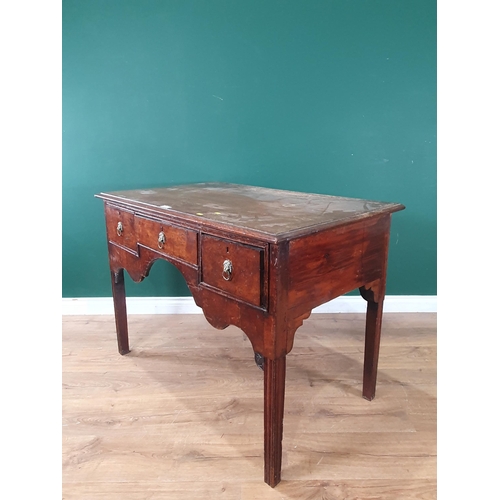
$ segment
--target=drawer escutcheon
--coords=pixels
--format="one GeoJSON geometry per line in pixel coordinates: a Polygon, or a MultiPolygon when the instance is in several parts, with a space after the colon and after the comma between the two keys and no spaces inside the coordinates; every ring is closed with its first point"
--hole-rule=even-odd
{"type": "Polygon", "coordinates": [[[162,250],[166,241],[166,237],[164,232],[162,231],[161,231],[158,236],[158,248],[162,250]]]}

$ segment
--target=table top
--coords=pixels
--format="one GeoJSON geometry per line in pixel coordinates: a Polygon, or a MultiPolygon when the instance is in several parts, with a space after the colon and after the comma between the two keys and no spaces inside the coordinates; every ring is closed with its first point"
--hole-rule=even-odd
{"type": "Polygon", "coordinates": [[[405,208],[402,204],[298,192],[243,185],[218,183],[199,183],[169,187],[101,193],[97,197],[139,208],[145,208],[175,216],[181,215],[197,222],[210,226],[244,229],[251,234],[264,235],[276,241],[299,234],[326,227],[340,225],[356,220],[382,213],[396,212],[405,208]]]}

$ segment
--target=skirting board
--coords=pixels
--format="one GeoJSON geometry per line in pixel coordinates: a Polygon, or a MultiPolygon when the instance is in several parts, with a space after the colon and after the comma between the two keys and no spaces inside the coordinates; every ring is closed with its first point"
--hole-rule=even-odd
{"type": "MultiPolygon", "coordinates": [[[[127,314],[201,314],[202,310],[196,305],[192,297],[127,297],[127,314]]],[[[102,298],[62,298],[62,315],[110,315],[114,314],[113,304],[111,296],[102,298]]],[[[437,312],[437,296],[417,296],[413,295],[403,296],[385,296],[384,305],[384,312],[390,313],[397,312],[437,312]]],[[[314,309],[312,313],[366,313],[366,302],[359,296],[341,296],[314,309]]]]}

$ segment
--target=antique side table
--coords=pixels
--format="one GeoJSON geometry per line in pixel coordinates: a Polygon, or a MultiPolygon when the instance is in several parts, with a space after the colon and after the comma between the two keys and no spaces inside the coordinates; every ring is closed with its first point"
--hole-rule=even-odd
{"type": "Polygon", "coordinates": [[[129,353],[124,276],[124,268],[135,282],[145,279],[155,259],[165,259],[177,267],[184,277],[195,301],[211,325],[219,329],[234,325],[242,329],[251,342],[257,363],[264,370],[264,479],[272,488],[280,482],[285,384],[285,358],[292,348],[296,330],[317,306],[357,288],[367,303],[363,384],[363,397],[372,400],[375,392],[389,241],[391,214],[405,208],[400,204],[286,191],[232,184],[206,183],[172,187],[102,193],[96,196],[104,200],[104,205],[119,354],[129,353]]]}

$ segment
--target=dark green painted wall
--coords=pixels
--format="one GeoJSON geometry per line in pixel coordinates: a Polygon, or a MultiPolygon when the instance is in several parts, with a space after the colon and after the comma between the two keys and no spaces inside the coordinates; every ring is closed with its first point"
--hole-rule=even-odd
{"type": "MultiPolygon", "coordinates": [[[[92,197],[100,191],[153,187],[204,181],[234,182],[302,191],[401,202],[408,208],[393,217],[387,294],[436,294],[436,9],[435,0],[332,0],[328,1],[146,0],[63,0],[63,297],[110,296],[102,201],[92,197]]],[[[166,262],[156,262],[148,279],[137,285],[128,280],[128,295],[149,296],[188,295],[180,273],[166,262]]]]}

